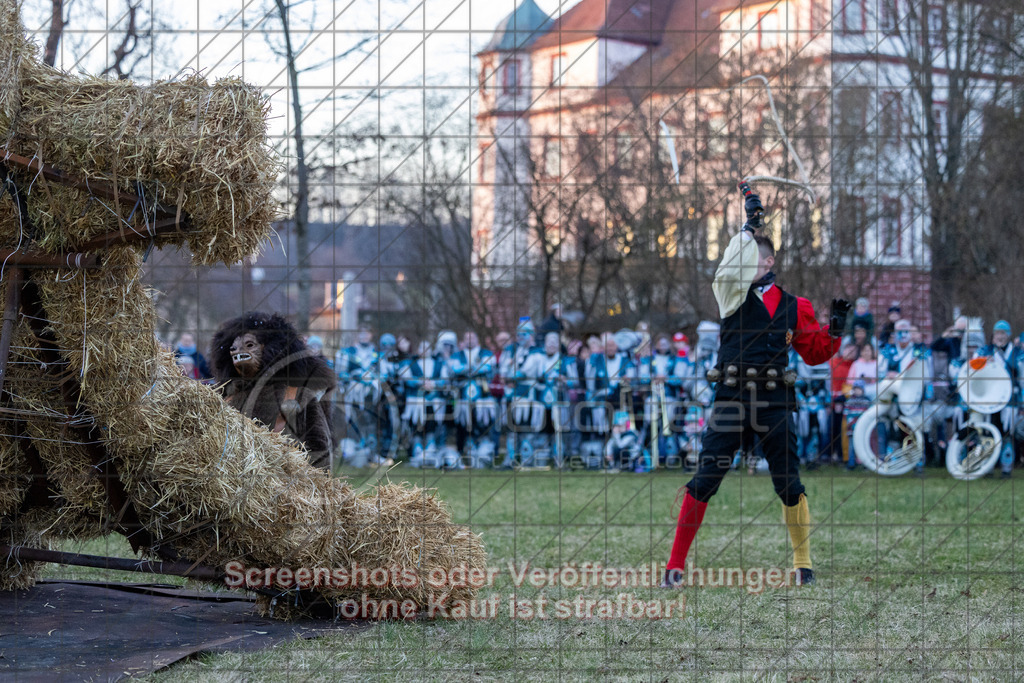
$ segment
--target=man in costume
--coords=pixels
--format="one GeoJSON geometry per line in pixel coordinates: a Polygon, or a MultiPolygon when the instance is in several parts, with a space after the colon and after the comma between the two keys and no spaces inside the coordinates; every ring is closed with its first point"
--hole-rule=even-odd
{"type": "Polygon", "coordinates": [[[411,434],[412,448],[408,465],[417,468],[440,468],[445,466],[444,451],[446,436],[445,422],[447,401],[446,390],[450,378],[447,365],[440,356],[434,354],[430,341],[420,341],[416,354],[406,359],[399,368],[397,378],[404,384],[405,404],[402,420],[408,427],[411,434]]]}
{"type": "Polygon", "coordinates": [[[229,404],[275,431],[290,435],[306,447],[312,465],[329,469],[332,447],[329,393],[336,385],[334,374],[321,357],[309,350],[293,326],[280,315],[251,312],[224,323],[213,338],[211,352],[214,376],[229,404]]]}
{"type": "Polygon", "coordinates": [[[504,394],[505,406],[505,422],[502,426],[507,430],[506,443],[506,456],[501,469],[511,469],[518,464],[531,465],[533,457],[532,446],[532,382],[526,377],[524,370],[527,360],[531,354],[539,352],[534,343],[535,329],[530,317],[521,317],[516,332],[516,340],[503,351],[499,365],[499,373],[506,387],[504,394]]]}
{"type": "Polygon", "coordinates": [[[712,285],[722,318],[719,360],[709,379],[717,381],[709,427],[704,440],[697,473],[687,484],[663,585],[670,588],[682,585],[686,558],[709,501],[719,488],[737,450],[754,438],[760,442],[770,469],[775,491],[782,501],[784,516],[794,551],[794,563],[803,584],[814,581],[809,545],[810,513],[798,470],[796,435],[792,422],[795,400],[792,382],[796,379],[785,374],[790,346],[811,366],[825,362],[838,350],[850,303],[841,299],[833,299],[830,326],[822,330],[810,302],[782,290],[775,282],[773,242],[760,233],[764,210],[758,195],[742,182],[747,222],[726,248],[712,285]]]}
{"type": "Polygon", "coordinates": [[[559,333],[552,331],[545,334],[543,349],[528,356],[523,368],[523,374],[532,385],[533,408],[531,414],[531,425],[536,438],[533,447],[533,462],[540,466],[547,466],[549,457],[559,469],[564,466],[564,435],[568,428],[570,417],[568,391],[577,385],[576,363],[574,359],[562,353],[559,333]]]}
{"type": "MultiPolygon", "coordinates": [[[[924,363],[924,375],[926,383],[921,403],[918,407],[902,406],[903,410],[921,410],[926,438],[929,434],[931,421],[938,408],[931,405],[934,394],[934,373],[932,369],[931,353],[928,345],[914,342],[914,326],[909,320],[901,319],[894,323],[893,332],[890,336],[891,343],[881,347],[878,356],[878,377],[892,379],[904,372],[914,363],[924,363]]],[[[886,444],[898,435],[899,430],[890,429],[888,420],[879,420],[878,427],[879,443],[886,444]]],[[[929,452],[933,452],[933,444],[926,440],[925,449],[925,456],[920,459],[915,468],[917,474],[921,474],[929,452]]]]}
{"type": "Polygon", "coordinates": [[[992,343],[978,350],[978,356],[989,356],[1002,363],[1009,375],[1013,384],[1013,393],[1006,407],[992,416],[992,421],[1004,435],[1002,456],[1000,460],[1002,477],[1010,478],[1015,459],[1015,453],[1021,453],[1021,445],[1018,440],[1016,426],[1017,411],[1021,394],[1021,381],[1020,370],[1022,362],[1022,355],[1012,342],[1012,328],[1007,320],[998,320],[993,327],[992,343]]]}
{"type": "Polygon", "coordinates": [[[639,353],[637,360],[637,377],[644,403],[643,418],[643,427],[640,431],[641,439],[656,465],[664,465],[666,460],[673,462],[677,449],[675,440],[672,435],[678,388],[681,381],[675,370],[677,358],[667,335],[659,335],[651,354],[639,353]]]}
{"type": "Polygon", "coordinates": [[[632,384],[636,377],[636,371],[628,353],[620,350],[619,339],[624,337],[606,333],[602,335],[603,352],[590,355],[585,371],[586,399],[591,403],[592,431],[591,438],[597,437],[603,442],[609,434],[611,413],[617,410],[627,410],[632,417],[632,384]]]}
{"type": "Polygon", "coordinates": [[[357,334],[357,340],[354,345],[339,349],[335,357],[335,371],[344,388],[344,405],[346,417],[349,424],[358,435],[358,452],[357,461],[368,461],[372,454],[378,454],[378,429],[376,407],[380,399],[379,355],[372,341],[372,334],[369,328],[360,327],[357,334]]]}
{"type": "Polygon", "coordinates": [[[457,432],[457,449],[461,454],[468,450],[470,465],[475,468],[490,467],[493,463],[495,448],[490,434],[498,413],[496,400],[490,395],[490,380],[495,370],[495,356],[489,349],[481,347],[477,333],[469,329],[463,335],[463,348],[455,352],[452,358],[452,367],[457,393],[454,414],[457,432]]]}

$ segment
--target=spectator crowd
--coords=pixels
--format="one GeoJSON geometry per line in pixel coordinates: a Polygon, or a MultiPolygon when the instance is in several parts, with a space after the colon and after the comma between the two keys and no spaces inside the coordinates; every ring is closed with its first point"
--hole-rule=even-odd
{"type": "MultiPolygon", "coordinates": [[[[646,326],[579,337],[568,332],[555,305],[550,316],[537,326],[530,317],[521,318],[514,332],[498,332],[489,346],[473,331],[442,331],[431,339],[416,340],[384,332],[376,341],[368,328],[360,328],[355,343],[326,355],[322,338],[309,336],[306,344],[332,366],[340,382],[333,398],[337,458],[354,467],[405,461],[409,466],[427,468],[581,468],[644,472],[656,467],[689,468],[695,466],[714,385],[707,377],[718,361],[719,325],[708,320],[698,325],[694,342],[681,330],[652,334],[646,326]]],[[[926,387],[921,400],[925,416],[925,456],[918,467],[944,463],[949,436],[963,421],[964,406],[955,386],[958,372],[967,359],[989,355],[1004,364],[1015,386],[1010,405],[994,417],[1011,452],[1003,461],[1002,476],[1009,476],[1019,444],[1017,415],[1024,367],[1024,334],[1014,339],[1009,322],[998,320],[987,338],[980,320],[961,317],[930,342],[894,301],[878,328],[867,299],[857,299],[840,351],[828,362],[811,368],[792,352],[799,458],[807,468],[829,464],[857,468],[851,437],[857,419],[872,405],[881,382],[896,377],[914,362],[925,363],[926,387]]],[[[174,350],[183,373],[200,381],[211,373],[191,334],[184,334],[174,350]]],[[[752,443],[734,457],[734,466],[757,467],[758,444],[752,443]]]]}

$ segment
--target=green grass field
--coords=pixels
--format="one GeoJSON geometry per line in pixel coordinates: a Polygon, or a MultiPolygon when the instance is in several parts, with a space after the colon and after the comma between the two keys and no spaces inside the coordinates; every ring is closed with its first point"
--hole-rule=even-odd
{"type": "MultiPolygon", "coordinates": [[[[450,504],[456,518],[482,534],[497,578],[479,597],[500,599],[497,618],[376,623],[364,631],[287,645],[257,654],[211,656],[171,667],[155,677],[165,681],[221,679],[298,680],[617,680],[640,681],[729,679],[774,680],[1014,680],[1024,676],[1024,619],[1017,612],[1024,602],[1023,486],[1017,480],[954,481],[943,470],[928,470],[926,478],[888,478],[826,470],[803,475],[814,523],[812,554],[818,581],[813,587],[768,588],[756,594],[743,587],[689,587],[675,593],[655,588],[514,587],[508,563],[555,568],[589,562],[615,568],[666,561],[678,508],[674,500],[687,475],[665,472],[650,475],[587,473],[418,472],[401,466],[389,474],[434,489],[450,504]],[[508,600],[540,600],[616,598],[621,592],[659,604],[685,596],[685,617],[665,619],[553,618],[511,619],[508,600]]],[[[732,472],[711,504],[690,557],[697,568],[788,568],[792,558],[780,506],[767,476],[732,472]]],[[[125,555],[128,547],[113,537],[76,549],[125,555]]],[[[52,575],[73,578],[98,576],[92,570],[53,569],[52,575]]],[[[356,485],[367,473],[348,472],[356,485]]]]}

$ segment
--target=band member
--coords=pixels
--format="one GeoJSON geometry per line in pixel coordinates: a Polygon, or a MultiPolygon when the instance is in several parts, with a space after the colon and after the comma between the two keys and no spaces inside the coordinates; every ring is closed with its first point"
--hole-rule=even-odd
{"type": "MultiPolygon", "coordinates": [[[[878,365],[878,377],[892,379],[904,372],[914,363],[924,363],[924,376],[927,380],[922,397],[922,402],[916,407],[902,405],[901,410],[912,412],[916,410],[924,411],[927,404],[930,410],[922,414],[926,435],[930,430],[930,425],[936,411],[930,404],[934,394],[933,383],[934,373],[932,369],[930,346],[914,342],[914,327],[909,320],[901,319],[894,323],[894,329],[891,339],[893,343],[884,346],[879,350],[878,365]]],[[[888,420],[879,420],[878,427],[879,443],[887,444],[901,432],[896,428],[891,428],[888,420]]],[[[916,469],[918,473],[922,472],[926,458],[922,458],[917,464],[916,469]]],[[[926,456],[932,451],[933,445],[929,441],[925,445],[926,456]]],[[[895,406],[891,406],[890,411],[895,410],[895,406]]]]}
{"type": "MultiPolygon", "coordinates": [[[[661,462],[674,457],[678,449],[673,432],[674,419],[681,377],[676,373],[677,356],[667,335],[662,335],[657,338],[653,354],[640,356],[637,372],[644,402],[644,427],[641,433],[642,440],[646,445],[653,460],[661,462]]],[[[685,359],[679,359],[679,363],[685,363],[685,359]]]]}
{"type": "Polygon", "coordinates": [[[1005,408],[992,416],[992,421],[1004,436],[1003,454],[1001,458],[1001,471],[1004,478],[1011,476],[1016,453],[1021,453],[1021,445],[1017,437],[1016,424],[1017,411],[1020,400],[1020,368],[1022,361],[1022,355],[1012,342],[1012,328],[1006,320],[999,320],[994,324],[991,344],[981,348],[978,352],[978,356],[991,356],[1003,364],[1010,376],[1013,386],[1013,393],[1005,408]]]}
{"type": "Polygon", "coordinates": [[[544,338],[543,352],[530,354],[523,368],[523,373],[532,384],[533,409],[531,415],[531,427],[536,438],[533,448],[533,463],[544,466],[549,453],[555,466],[561,468],[564,464],[565,445],[564,441],[569,425],[570,416],[568,390],[578,384],[575,360],[561,352],[560,335],[556,332],[548,332],[544,338]]]}
{"type": "Polygon", "coordinates": [[[346,418],[351,428],[358,437],[359,460],[368,459],[370,454],[378,454],[376,407],[380,399],[380,387],[378,367],[378,352],[372,342],[372,334],[369,328],[359,327],[356,344],[338,350],[335,359],[335,371],[343,388],[343,400],[346,418]]]}
{"type": "Polygon", "coordinates": [[[457,395],[454,414],[457,432],[457,449],[461,454],[467,449],[471,466],[476,468],[489,467],[493,464],[495,448],[489,434],[497,417],[497,404],[490,394],[490,379],[495,370],[495,358],[493,352],[480,346],[478,335],[472,330],[464,332],[463,347],[452,356],[452,366],[457,395]]]}
{"type": "Polygon", "coordinates": [[[741,231],[731,239],[717,270],[712,286],[722,317],[719,359],[711,381],[717,381],[711,416],[696,475],[687,484],[663,586],[671,588],[682,585],[686,556],[704,516],[708,501],[714,496],[731,464],[735,452],[755,438],[760,443],[769,466],[775,490],[782,501],[784,516],[794,551],[794,566],[798,569],[802,584],[814,581],[809,545],[810,515],[805,492],[798,475],[796,434],[792,427],[792,415],[795,405],[792,376],[785,373],[790,346],[811,366],[827,361],[838,349],[850,306],[846,300],[833,299],[830,326],[822,330],[810,302],[782,290],[775,282],[775,255],[772,241],[760,233],[764,210],[758,195],[742,182],[747,222],[741,231]]]}
{"type": "Polygon", "coordinates": [[[588,360],[586,371],[587,400],[592,402],[593,429],[603,441],[609,430],[609,409],[614,410],[625,409],[632,414],[631,406],[623,404],[632,403],[631,385],[636,377],[635,368],[631,362],[627,353],[619,350],[619,345],[614,334],[606,333],[602,335],[603,353],[592,354],[588,360]]]}
{"type": "Polygon", "coordinates": [[[538,351],[534,345],[535,329],[529,317],[522,317],[516,330],[516,341],[502,352],[499,372],[506,386],[505,397],[505,406],[506,422],[504,426],[508,431],[506,439],[506,457],[502,469],[512,469],[517,463],[517,457],[524,462],[532,462],[532,439],[530,438],[532,413],[532,384],[523,371],[529,356],[538,351]]]}
{"type": "Polygon", "coordinates": [[[640,473],[650,471],[642,451],[640,434],[634,429],[630,422],[629,412],[624,411],[617,411],[613,417],[611,432],[605,445],[605,459],[606,467],[610,472],[633,471],[640,473]]]}
{"type": "Polygon", "coordinates": [[[409,425],[412,436],[412,452],[408,464],[413,467],[438,468],[445,466],[444,462],[446,399],[445,392],[449,379],[447,366],[443,360],[433,354],[429,341],[421,341],[416,354],[403,363],[399,370],[398,376],[405,386],[406,405],[401,419],[409,425]]]}

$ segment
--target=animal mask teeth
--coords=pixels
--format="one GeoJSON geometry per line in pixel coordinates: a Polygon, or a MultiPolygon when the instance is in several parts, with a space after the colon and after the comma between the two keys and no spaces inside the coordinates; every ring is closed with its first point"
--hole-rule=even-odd
{"type": "Polygon", "coordinates": [[[236,363],[248,361],[252,359],[251,355],[247,353],[239,353],[232,356],[233,363],[236,363]]]}

